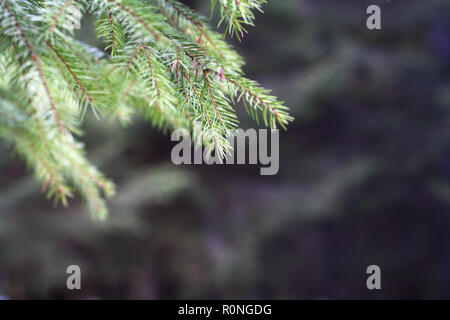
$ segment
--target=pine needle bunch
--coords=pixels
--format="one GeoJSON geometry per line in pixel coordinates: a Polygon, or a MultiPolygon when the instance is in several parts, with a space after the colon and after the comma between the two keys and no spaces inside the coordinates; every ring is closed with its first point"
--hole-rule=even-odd
{"type": "MultiPolygon", "coordinates": [[[[146,118],[154,125],[163,129],[183,128],[192,132],[195,123],[200,123],[202,132],[208,132],[212,138],[209,148],[222,158],[231,150],[227,138],[228,130],[236,127],[238,122],[234,109],[236,103],[242,100],[250,115],[257,121],[262,120],[269,128],[284,127],[292,120],[283,104],[257,83],[244,77],[242,69],[244,62],[219,33],[209,27],[209,20],[176,0],[0,0],[0,136],[14,147],[16,152],[34,171],[48,197],[67,205],[68,198],[77,194],[84,200],[93,216],[102,219],[108,214],[104,199],[114,194],[114,185],[86,159],[83,146],[77,139],[82,133],[80,129],[85,112],[93,112],[97,118],[114,117],[124,124],[128,123],[134,113],[146,118]],[[105,52],[101,53],[76,39],[75,30],[86,12],[96,17],[96,33],[106,44],[105,52]]],[[[253,25],[255,10],[260,10],[265,0],[211,0],[211,9],[220,6],[221,22],[227,21],[226,33],[242,38],[245,25],[253,25]]]]}

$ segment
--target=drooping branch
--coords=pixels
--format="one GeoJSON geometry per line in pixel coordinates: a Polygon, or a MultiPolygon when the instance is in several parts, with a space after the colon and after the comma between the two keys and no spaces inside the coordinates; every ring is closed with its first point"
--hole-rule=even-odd
{"type": "MultiPolygon", "coordinates": [[[[257,121],[260,113],[269,127],[274,128],[278,125],[284,127],[292,120],[284,104],[257,83],[244,77],[243,69],[244,61],[226,41],[222,35],[211,28],[207,19],[177,0],[62,0],[24,1],[0,0],[0,28],[0,81],[0,89],[15,95],[30,107],[23,110],[27,121],[6,112],[8,105],[0,100],[0,136],[13,144],[18,154],[30,164],[47,194],[66,204],[72,190],[84,200],[90,212],[97,218],[104,218],[107,212],[105,199],[113,194],[114,186],[85,158],[83,146],[74,135],[81,134],[83,115],[89,105],[99,120],[105,116],[118,117],[121,123],[128,123],[135,112],[161,129],[188,129],[203,137],[202,141],[208,152],[214,151],[221,159],[232,148],[228,141],[229,129],[237,128],[238,122],[235,110],[236,103],[242,101],[257,121]],[[106,43],[103,51],[76,40],[71,22],[78,16],[78,11],[94,14],[96,35],[106,43]]],[[[240,39],[244,26],[253,24],[254,12],[265,0],[212,0],[220,5],[222,19],[228,22],[227,32],[236,33],[240,39]]]]}

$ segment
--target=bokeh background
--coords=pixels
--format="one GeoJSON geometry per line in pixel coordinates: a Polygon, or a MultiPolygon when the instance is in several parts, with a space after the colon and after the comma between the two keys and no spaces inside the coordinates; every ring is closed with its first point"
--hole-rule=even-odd
{"type": "MultiPolygon", "coordinates": [[[[235,47],[246,59],[248,76],[259,81],[286,102],[296,119],[280,136],[280,170],[277,176],[259,176],[259,166],[175,166],[170,162],[171,138],[138,118],[126,129],[113,122],[87,119],[83,138],[89,151],[89,158],[117,183],[119,193],[108,203],[112,214],[105,223],[93,222],[79,201],[72,200],[69,208],[54,207],[40,192],[40,187],[6,144],[0,143],[0,297],[11,299],[48,298],[81,299],[309,299],[450,298],[450,2],[446,0],[394,0],[390,1],[318,0],[271,0],[242,43],[235,42],[235,47]],[[366,28],[366,7],[376,3],[382,8],[382,31],[371,31],[366,28]],[[382,291],[369,291],[366,287],[366,267],[372,264],[380,265],[382,273],[382,291]],[[66,290],[66,266],[78,264],[82,270],[82,291],[66,290]]],[[[87,18],[80,33],[80,38],[99,47],[87,18]]],[[[242,128],[256,127],[243,108],[238,108],[242,128]]],[[[209,0],[185,1],[208,15],[209,0]]]]}

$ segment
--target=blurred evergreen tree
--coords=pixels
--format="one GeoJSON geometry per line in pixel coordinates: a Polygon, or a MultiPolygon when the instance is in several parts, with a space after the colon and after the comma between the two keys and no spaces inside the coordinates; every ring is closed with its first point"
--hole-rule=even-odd
{"type": "MultiPolygon", "coordinates": [[[[119,183],[118,194],[111,202],[111,218],[102,226],[94,225],[83,215],[84,209],[73,202],[70,209],[55,213],[35,193],[33,183],[24,176],[23,169],[0,153],[1,184],[0,203],[0,292],[10,297],[202,298],[450,298],[450,238],[449,227],[450,139],[450,3],[446,0],[375,1],[282,0],[270,2],[256,18],[256,27],[235,47],[248,63],[245,72],[285,98],[296,120],[281,137],[280,172],[276,177],[259,177],[253,167],[175,167],[167,164],[170,151],[167,139],[138,121],[127,131],[121,132],[113,125],[89,119],[86,124],[86,142],[94,162],[98,163],[119,183]],[[85,272],[85,290],[78,296],[65,290],[65,266],[78,263],[85,272]],[[366,266],[378,263],[382,269],[382,292],[370,292],[365,288],[366,266]],[[371,31],[366,28],[366,7],[371,4],[379,4],[382,11],[382,31],[371,31]]],[[[202,1],[189,1],[205,14],[209,13],[209,4],[202,1]]]]}

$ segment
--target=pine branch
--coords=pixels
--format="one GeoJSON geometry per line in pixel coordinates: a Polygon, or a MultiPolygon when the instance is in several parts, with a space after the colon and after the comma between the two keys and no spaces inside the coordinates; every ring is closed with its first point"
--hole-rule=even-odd
{"type": "MultiPolygon", "coordinates": [[[[261,116],[268,127],[286,126],[292,120],[283,104],[255,82],[245,78],[242,68],[244,62],[221,35],[209,26],[209,20],[187,6],[175,0],[0,0],[0,137],[12,144],[18,155],[27,162],[49,196],[66,205],[73,194],[79,194],[94,217],[103,218],[108,214],[104,199],[113,195],[114,187],[86,158],[82,144],[77,141],[84,115],[90,109],[100,121],[104,116],[117,117],[124,125],[131,121],[131,114],[136,112],[162,130],[183,128],[204,137],[203,142],[208,153],[214,151],[221,160],[232,149],[228,141],[229,130],[237,127],[238,121],[234,107],[237,102],[242,101],[250,114],[258,123],[261,116]],[[96,34],[107,45],[104,53],[77,40],[74,35],[75,26],[86,12],[95,16],[96,34]]],[[[254,10],[260,10],[264,0],[212,0],[212,10],[219,4],[222,20],[228,23],[227,32],[242,38],[245,25],[254,25],[254,10]]]]}
{"type": "Polygon", "coordinates": [[[247,25],[254,26],[255,15],[253,11],[256,10],[262,12],[262,5],[268,1],[266,0],[211,0],[211,15],[215,8],[218,4],[221,17],[219,24],[225,21],[227,22],[226,31],[228,33],[231,35],[236,35],[239,40],[241,40],[247,31],[244,26],[247,25]]]}
{"type": "Polygon", "coordinates": [[[40,79],[44,88],[55,119],[61,133],[65,133],[66,129],[63,124],[61,120],[60,116],[55,104],[54,99],[51,94],[47,81],[44,75],[37,55],[33,47],[24,30],[18,20],[17,15],[8,5],[7,0],[3,1],[3,5],[9,16],[17,29],[18,37],[21,37],[23,41],[28,49],[37,71],[40,79]]]}

